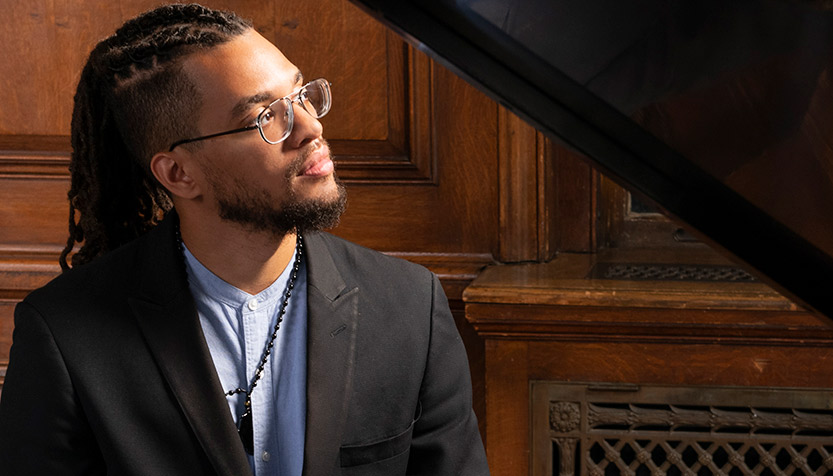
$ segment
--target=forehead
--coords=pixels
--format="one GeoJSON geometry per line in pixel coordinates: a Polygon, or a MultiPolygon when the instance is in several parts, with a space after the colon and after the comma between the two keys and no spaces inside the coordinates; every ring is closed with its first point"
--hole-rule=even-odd
{"type": "Polygon", "coordinates": [[[203,104],[229,112],[241,99],[257,94],[271,93],[276,97],[280,97],[292,91],[296,84],[298,69],[269,41],[252,29],[228,42],[208,50],[191,55],[183,62],[183,68],[203,96],[203,104]]]}

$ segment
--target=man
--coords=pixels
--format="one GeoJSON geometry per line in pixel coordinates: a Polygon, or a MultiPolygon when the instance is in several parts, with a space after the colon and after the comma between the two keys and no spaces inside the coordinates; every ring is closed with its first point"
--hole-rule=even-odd
{"type": "Polygon", "coordinates": [[[375,253],[316,230],[335,225],[346,203],[318,119],[329,111],[331,94],[327,80],[307,81],[277,48],[233,14],[189,5],[161,7],[130,21],[93,50],[78,85],[73,116],[70,206],[70,237],[61,261],[66,271],[47,286],[33,292],[16,308],[14,340],[0,408],[0,470],[4,474],[227,475],[258,474],[303,475],[489,474],[475,419],[465,354],[437,278],[421,267],[375,253]],[[66,262],[77,242],[82,245],[72,256],[72,270],[66,262]]]}

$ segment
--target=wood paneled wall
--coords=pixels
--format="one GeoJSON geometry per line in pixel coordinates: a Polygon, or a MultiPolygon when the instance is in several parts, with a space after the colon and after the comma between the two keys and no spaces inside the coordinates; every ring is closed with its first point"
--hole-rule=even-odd
{"type": "MultiPolygon", "coordinates": [[[[469,85],[412,48],[346,0],[313,0],[302,2],[271,0],[208,0],[208,6],[231,9],[247,18],[310,78],[325,77],[333,83],[334,104],[331,113],[321,121],[335,156],[339,175],[347,183],[349,198],[347,211],[335,233],[355,242],[423,264],[440,275],[469,352],[475,388],[475,408],[481,416],[485,405],[483,385],[483,345],[463,316],[462,292],[482,268],[497,261],[539,260],[554,253],[550,212],[553,196],[547,191],[553,169],[548,165],[553,152],[540,135],[469,85]]],[[[158,0],[128,0],[38,1],[8,0],[7,14],[0,19],[0,38],[5,52],[0,59],[0,210],[0,384],[9,357],[15,302],[59,273],[57,257],[67,237],[69,133],[73,94],[84,62],[95,43],[113,32],[123,21],[158,4],[158,0]]]]}
{"type": "MultiPolygon", "coordinates": [[[[595,257],[620,229],[624,194],[568,150],[550,141],[447,70],[428,59],[345,0],[284,1],[280,0],[209,0],[209,6],[229,8],[253,20],[257,29],[273,42],[310,78],[325,77],[333,83],[334,109],[322,122],[349,193],[348,209],[335,233],[361,244],[423,264],[440,275],[468,350],[474,385],[474,405],[484,432],[494,475],[525,474],[528,463],[528,389],[530,379],[800,386],[812,385],[811,375],[821,376],[820,385],[833,385],[831,372],[820,367],[831,355],[833,336],[827,325],[796,310],[737,308],[732,289],[694,291],[685,297],[709,303],[700,308],[669,307],[665,292],[680,297],[678,290],[651,288],[636,299],[628,282],[612,288],[589,279],[573,262],[576,256],[595,257]],[[566,279],[549,279],[549,273],[577,273],[566,279]],[[565,292],[581,302],[564,301],[565,292]]],[[[57,257],[66,238],[70,111],[75,87],[89,49],[125,20],[155,5],[158,0],[6,0],[6,15],[0,18],[0,155],[0,380],[4,374],[12,341],[14,303],[58,273],[57,257]]]]}

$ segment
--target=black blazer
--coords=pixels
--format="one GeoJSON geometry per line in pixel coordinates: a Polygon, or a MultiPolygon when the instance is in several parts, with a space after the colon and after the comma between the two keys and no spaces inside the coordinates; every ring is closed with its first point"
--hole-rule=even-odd
{"type": "MultiPolygon", "coordinates": [[[[0,473],[6,476],[84,474],[137,475],[181,475],[212,474],[234,476],[252,474],[206,345],[173,234],[171,218],[143,237],[84,266],[65,273],[30,295],[16,307],[14,341],[0,405],[0,473]]],[[[424,268],[368,250],[325,233],[312,233],[305,237],[308,280],[307,404],[304,475],[488,475],[484,451],[471,405],[470,379],[465,352],[437,278],[424,268]]]]}

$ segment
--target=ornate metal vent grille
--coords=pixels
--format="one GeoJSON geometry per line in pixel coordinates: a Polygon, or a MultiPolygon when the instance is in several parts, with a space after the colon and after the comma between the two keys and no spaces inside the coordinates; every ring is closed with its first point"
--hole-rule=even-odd
{"type": "Polygon", "coordinates": [[[688,387],[622,387],[533,382],[533,475],[646,476],[675,475],[685,476],[738,475],[833,475],[833,390],[813,390],[688,387]]]}
{"type": "Polygon", "coordinates": [[[754,282],[755,278],[742,269],[728,266],[680,265],[669,265],[626,263],[597,263],[592,269],[589,277],[595,279],[638,280],[681,281],[743,282],[754,282]]]}

